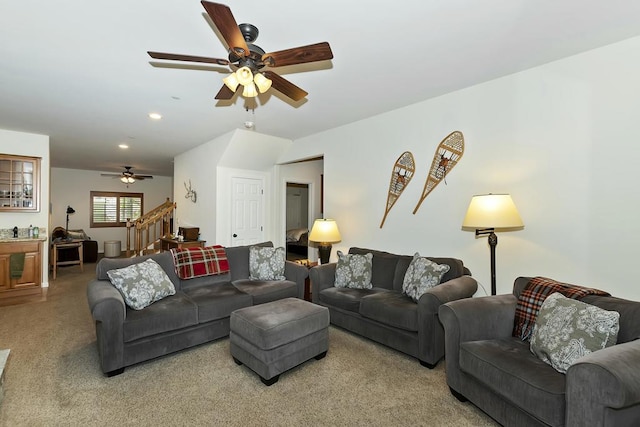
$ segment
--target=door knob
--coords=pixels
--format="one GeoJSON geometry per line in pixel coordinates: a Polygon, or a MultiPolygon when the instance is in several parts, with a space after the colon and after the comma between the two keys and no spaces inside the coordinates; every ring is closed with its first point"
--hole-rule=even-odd
{"type": "Polygon", "coordinates": [[[237,234],[234,233],[233,236],[235,239],[237,236],[237,234]]]}

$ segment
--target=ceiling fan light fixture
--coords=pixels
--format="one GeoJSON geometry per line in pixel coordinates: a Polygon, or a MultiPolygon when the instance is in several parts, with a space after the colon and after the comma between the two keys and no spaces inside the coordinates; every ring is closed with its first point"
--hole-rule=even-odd
{"type": "Polygon", "coordinates": [[[254,77],[254,82],[258,89],[260,93],[265,93],[271,87],[272,83],[272,81],[266,77],[261,73],[257,73],[254,77]]]}
{"type": "Polygon", "coordinates": [[[235,73],[237,81],[244,86],[246,86],[253,83],[253,74],[248,66],[244,66],[240,68],[235,72],[235,73]]]}
{"type": "Polygon", "coordinates": [[[135,183],[135,179],[131,177],[127,176],[123,176],[120,178],[121,182],[122,182],[126,184],[131,184],[135,183]]]}
{"type": "Polygon", "coordinates": [[[250,82],[250,83],[244,86],[244,89],[242,95],[243,97],[252,98],[257,96],[258,94],[258,90],[257,92],[256,85],[252,82],[250,82]]]}
{"type": "Polygon", "coordinates": [[[235,92],[239,84],[239,82],[237,78],[235,73],[233,73],[228,76],[224,78],[223,79],[223,83],[233,92],[235,92]]]}

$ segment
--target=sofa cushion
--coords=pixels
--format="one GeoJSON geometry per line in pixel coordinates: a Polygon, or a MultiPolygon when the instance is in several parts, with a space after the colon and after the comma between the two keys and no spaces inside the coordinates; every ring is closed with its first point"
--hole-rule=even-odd
{"type": "Polygon", "coordinates": [[[297,297],[298,291],[296,283],[292,281],[286,280],[268,281],[270,280],[256,280],[247,279],[243,280],[238,280],[233,282],[233,286],[240,291],[249,295],[252,297],[253,305],[259,304],[289,297],[297,297]]]}
{"type": "Polygon", "coordinates": [[[285,280],[285,274],[284,276],[286,252],[283,247],[271,248],[273,247],[262,247],[256,246],[250,248],[249,255],[249,278],[252,280],[285,280]]]}
{"type": "Polygon", "coordinates": [[[377,293],[387,292],[391,292],[390,290],[381,288],[363,289],[341,288],[331,287],[320,291],[319,300],[322,304],[357,313],[359,312],[360,303],[363,297],[377,293]]]}
{"type": "Polygon", "coordinates": [[[232,282],[236,280],[249,278],[250,275],[249,270],[249,253],[250,247],[260,246],[261,247],[273,247],[273,242],[267,242],[259,243],[251,245],[231,247],[226,247],[225,250],[229,264],[230,274],[230,281],[232,282]]]}
{"type": "Polygon", "coordinates": [[[198,307],[198,322],[201,323],[221,319],[228,317],[234,310],[252,305],[252,297],[240,291],[231,284],[227,282],[204,286],[192,287],[185,289],[184,292],[198,307]]]}
{"type": "Polygon", "coordinates": [[[195,325],[198,323],[198,310],[196,304],[187,296],[181,292],[176,292],[175,295],[165,298],[147,307],[143,310],[133,310],[127,308],[125,321],[123,327],[124,342],[130,342],[142,338],[195,325]]]}
{"type": "Polygon", "coordinates": [[[370,253],[362,255],[358,254],[344,254],[338,250],[338,259],[335,272],[335,281],[334,286],[338,288],[371,289],[372,287],[371,279],[372,275],[372,263],[373,255],[370,253]]]}
{"type": "Polygon", "coordinates": [[[559,293],[553,293],[546,298],[542,305],[536,318],[535,324],[530,343],[531,352],[558,371],[563,373],[582,356],[615,344],[619,328],[619,313],[602,309],[598,307],[565,297],[559,293]]]}
{"type": "Polygon", "coordinates": [[[173,257],[176,272],[179,278],[183,280],[205,276],[223,274],[229,272],[229,265],[224,247],[218,245],[208,247],[172,248],[170,251],[173,257]]]}
{"type": "Polygon", "coordinates": [[[439,285],[444,274],[450,270],[450,266],[446,264],[438,264],[424,257],[422,257],[416,252],[409,266],[406,271],[403,283],[403,294],[408,296],[417,302],[420,298],[428,289],[439,285]]]}
{"type": "Polygon", "coordinates": [[[364,317],[398,328],[409,331],[418,331],[418,305],[410,298],[395,291],[382,292],[366,296],[361,299],[360,304],[359,313],[364,317]]]}
{"type": "Polygon", "coordinates": [[[459,361],[460,369],[491,389],[495,393],[520,408],[526,408],[532,415],[548,425],[564,425],[565,419],[565,375],[559,373],[532,354],[529,350],[528,342],[524,342],[513,336],[501,339],[463,342],[460,346],[459,361]]]}
{"type": "Polygon", "coordinates": [[[180,290],[180,280],[176,274],[172,256],[170,251],[141,256],[130,258],[102,258],[96,268],[96,278],[99,280],[109,280],[107,272],[110,270],[122,268],[142,262],[148,259],[152,259],[159,264],[172,282],[176,288],[176,291],[180,290]]]}
{"type": "Polygon", "coordinates": [[[589,295],[610,295],[607,293],[597,289],[584,287],[560,282],[544,277],[533,277],[527,284],[519,295],[515,313],[513,335],[523,340],[529,340],[534,326],[536,317],[541,306],[545,299],[554,292],[558,292],[570,298],[579,299],[589,295]]]}
{"type": "Polygon", "coordinates": [[[400,256],[386,252],[355,247],[349,248],[349,254],[364,255],[368,253],[373,254],[371,276],[371,282],[373,287],[392,289],[394,274],[400,256]]]}
{"type": "Polygon", "coordinates": [[[108,271],[107,274],[111,282],[121,293],[126,304],[131,308],[137,310],[141,310],[157,301],[170,295],[174,295],[176,292],[174,285],[160,266],[153,259],[147,259],[145,261],[122,268],[108,271]]]}

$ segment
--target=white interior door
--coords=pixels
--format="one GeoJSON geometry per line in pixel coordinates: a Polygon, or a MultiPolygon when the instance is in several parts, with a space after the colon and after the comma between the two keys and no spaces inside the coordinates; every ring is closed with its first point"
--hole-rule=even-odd
{"type": "Polygon", "coordinates": [[[259,179],[233,177],[232,182],[232,222],[231,226],[232,234],[231,245],[236,246],[247,245],[257,243],[264,241],[264,212],[263,208],[264,188],[263,180],[259,179]]]}

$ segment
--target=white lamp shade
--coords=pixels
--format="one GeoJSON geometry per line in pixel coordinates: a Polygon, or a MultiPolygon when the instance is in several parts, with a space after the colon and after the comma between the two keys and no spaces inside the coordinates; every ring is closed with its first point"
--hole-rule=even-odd
{"type": "Polygon", "coordinates": [[[245,66],[238,69],[235,74],[237,79],[239,83],[245,86],[249,84],[249,83],[253,83],[253,74],[249,68],[245,66]]]}
{"type": "Polygon", "coordinates": [[[251,81],[250,83],[244,86],[244,89],[242,94],[244,98],[245,97],[249,98],[256,97],[258,94],[255,84],[251,81]]]}
{"type": "Polygon", "coordinates": [[[131,177],[125,176],[124,176],[120,178],[121,182],[128,184],[132,184],[135,183],[135,179],[131,177]]]}
{"type": "Polygon", "coordinates": [[[233,92],[235,92],[239,84],[239,82],[237,78],[235,73],[232,73],[232,74],[223,79],[223,83],[233,92]]]}
{"type": "Polygon", "coordinates": [[[513,201],[509,194],[488,194],[473,196],[469,206],[462,225],[463,227],[479,229],[488,228],[515,228],[524,226],[523,222],[513,201]]]}
{"type": "Polygon", "coordinates": [[[320,243],[335,243],[341,241],[341,236],[336,222],[332,219],[317,219],[314,223],[311,231],[307,240],[320,243]]]}
{"type": "Polygon", "coordinates": [[[254,77],[254,81],[260,92],[260,93],[264,93],[271,87],[272,83],[272,81],[260,73],[257,73],[254,77]]]}

